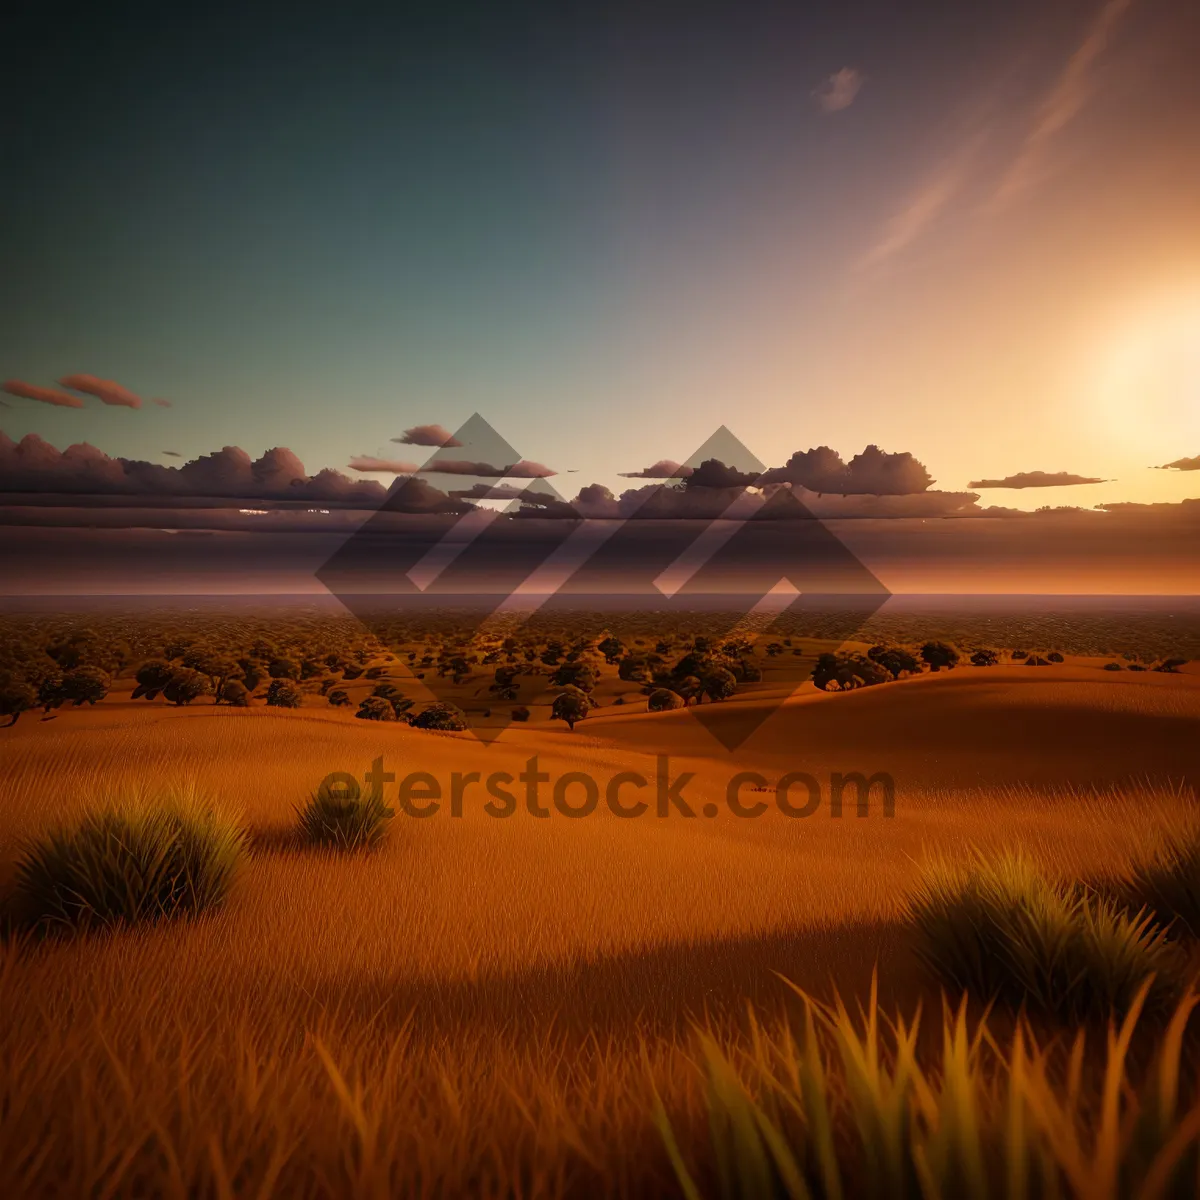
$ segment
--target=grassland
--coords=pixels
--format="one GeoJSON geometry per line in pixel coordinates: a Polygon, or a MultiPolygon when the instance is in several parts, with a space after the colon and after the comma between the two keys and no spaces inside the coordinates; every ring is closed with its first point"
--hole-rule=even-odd
{"type": "MultiPolygon", "coordinates": [[[[773,710],[756,734],[731,757],[688,712],[647,714],[638,689],[618,708],[619,681],[601,681],[602,706],[571,734],[535,704],[531,722],[507,725],[493,742],[359,720],[310,693],[298,710],[134,701],[127,674],[100,704],[1,730],[4,788],[0,819],[0,888],[7,885],[21,842],[118,794],[186,782],[240,816],[255,838],[251,864],[224,910],[189,922],[66,941],[5,943],[0,988],[0,1195],[657,1195],[680,1187],[661,1132],[663,1115],[705,1194],[717,1194],[719,1148],[710,1134],[713,1059],[697,1039],[697,1023],[757,1096],[772,1094],[758,1066],[780,1070],[804,1009],[781,975],[817,997],[866,1001],[877,970],[883,1012],[939,1003],[911,952],[904,907],[926,857],[1019,846],[1056,875],[1089,879],[1111,873],[1193,812],[1198,775],[1192,747],[1200,713],[1200,676],[1101,672],[1102,662],[1079,658],[1049,670],[963,668],[837,696],[765,677],[719,707],[720,720],[749,704],[773,710]],[[718,817],[620,820],[601,808],[587,820],[489,817],[470,799],[460,817],[396,818],[380,850],[350,856],[304,849],[291,836],[296,809],[332,770],[362,775],[376,757],[394,772],[519,771],[533,754],[546,774],[652,771],[665,752],[674,771],[693,773],[688,798],[718,803],[718,817]],[[788,771],[887,771],[896,781],[896,815],[735,818],[722,804],[731,772],[751,768],[773,782],[788,771]]],[[[932,1087],[940,1077],[941,1026],[926,1019],[919,1042],[932,1087]]]]}

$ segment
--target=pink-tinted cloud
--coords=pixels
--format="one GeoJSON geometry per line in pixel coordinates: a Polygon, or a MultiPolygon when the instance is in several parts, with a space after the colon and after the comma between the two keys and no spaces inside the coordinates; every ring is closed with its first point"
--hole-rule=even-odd
{"type": "Polygon", "coordinates": [[[374,456],[355,456],[350,461],[348,469],[364,473],[374,473],[400,475],[409,475],[417,472],[419,468],[414,464],[405,461],[386,459],[374,456]]]}
{"type": "Polygon", "coordinates": [[[540,463],[524,460],[505,467],[498,467],[488,463],[457,460],[435,459],[421,469],[424,473],[432,473],[472,476],[483,478],[547,478],[558,474],[554,470],[540,463]]]}
{"type": "Polygon", "coordinates": [[[14,396],[62,407],[84,408],[84,401],[77,397],[19,380],[9,380],[0,385],[0,390],[14,396]]]}
{"type": "Polygon", "coordinates": [[[619,473],[620,477],[627,478],[658,479],[686,478],[692,474],[693,468],[668,459],[662,459],[649,466],[637,471],[619,473]]]}
{"type": "Polygon", "coordinates": [[[171,401],[164,398],[155,398],[151,401],[156,406],[164,408],[170,408],[173,406],[171,401]]]}
{"type": "Polygon", "coordinates": [[[142,405],[141,398],[113,380],[103,380],[88,374],[71,374],[59,380],[61,386],[94,396],[107,405],[140,409],[142,405]]]}
{"type": "Polygon", "coordinates": [[[832,114],[846,109],[854,102],[864,83],[864,76],[857,68],[843,67],[826,78],[812,94],[823,111],[832,114]]]}
{"type": "Polygon", "coordinates": [[[395,443],[406,445],[413,445],[437,447],[460,447],[463,443],[438,423],[415,426],[404,431],[403,436],[391,439],[395,443]]]}
{"type": "Polygon", "coordinates": [[[971,482],[968,486],[972,488],[991,489],[999,488],[1020,489],[1034,487],[1074,486],[1096,484],[1111,481],[1095,477],[1087,477],[1067,472],[1048,473],[1043,471],[1017,473],[1001,479],[988,479],[971,482]]]}

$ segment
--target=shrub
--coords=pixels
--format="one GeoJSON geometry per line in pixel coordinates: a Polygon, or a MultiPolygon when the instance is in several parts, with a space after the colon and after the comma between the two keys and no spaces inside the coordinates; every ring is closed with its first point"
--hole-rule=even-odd
{"type": "Polygon", "coordinates": [[[529,720],[530,715],[530,711],[527,707],[522,705],[512,709],[511,716],[513,720],[524,722],[529,720]]]}
{"type": "Polygon", "coordinates": [[[1020,661],[1026,659],[1029,655],[1029,651],[1022,649],[1014,649],[1011,653],[1012,660],[1020,661]]]}
{"type": "Polygon", "coordinates": [[[378,796],[361,797],[356,783],[351,787],[339,788],[323,785],[297,813],[302,836],[311,844],[345,850],[357,850],[376,846],[382,838],[385,830],[384,822],[395,814],[378,796]]]}
{"type": "Polygon", "coordinates": [[[1041,656],[1035,654],[1029,656],[1025,661],[1026,667],[1038,667],[1050,665],[1048,660],[1041,656]]]}
{"type": "Polygon", "coordinates": [[[301,706],[302,694],[300,690],[291,680],[283,678],[275,678],[269,687],[266,699],[267,705],[275,707],[293,708],[301,706]]]}
{"type": "Polygon", "coordinates": [[[1121,664],[1114,661],[1106,664],[1103,669],[1107,671],[1120,671],[1124,669],[1121,664]]]}
{"type": "Polygon", "coordinates": [[[153,806],[144,801],[89,814],[75,828],[58,830],[28,845],[17,867],[18,906],[28,923],[46,930],[111,926],[188,915],[218,906],[227,896],[245,858],[245,832],[187,795],[153,806]]]}
{"type": "Polygon", "coordinates": [[[163,694],[166,699],[177,706],[187,705],[200,696],[211,692],[211,685],[207,677],[197,671],[184,668],[175,672],[163,690],[163,694]]]}
{"type": "Polygon", "coordinates": [[[837,690],[851,690],[866,686],[879,685],[893,678],[884,666],[860,655],[847,653],[823,653],[818,658],[812,673],[812,682],[819,690],[829,690],[832,684],[837,684],[837,690]]]}
{"type": "Polygon", "coordinates": [[[251,702],[250,693],[241,681],[230,679],[223,684],[217,699],[217,703],[225,703],[235,707],[249,707],[251,702]]]}
{"type": "Polygon", "coordinates": [[[943,668],[952,669],[957,665],[958,659],[957,651],[945,643],[938,641],[931,641],[926,643],[921,647],[920,656],[929,665],[931,670],[936,672],[943,668]]]}
{"type": "Polygon", "coordinates": [[[376,696],[369,696],[362,701],[355,715],[357,719],[380,721],[396,721],[397,713],[388,699],[376,696]]]}
{"type": "Polygon", "coordinates": [[[918,673],[921,668],[920,662],[910,653],[904,649],[883,644],[875,646],[868,650],[867,657],[887,670],[894,680],[898,679],[902,673],[918,673]]]}
{"type": "Polygon", "coordinates": [[[410,724],[417,728],[430,730],[451,731],[466,730],[469,725],[466,715],[460,708],[450,702],[440,702],[429,706],[410,719],[410,724]]]}
{"type": "Polygon", "coordinates": [[[301,672],[300,665],[290,658],[282,657],[272,660],[268,667],[268,673],[271,678],[277,680],[299,680],[301,672]]]}
{"type": "Polygon", "coordinates": [[[1161,929],[1143,914],[1129,915],[1119,904],[1080,887],[1049,880],[1021,854],[1007,854],[990,863],[977,856],[965,866],[936,863],[928,868],[909,904],[909,914],[916,927],[916,954],[939,982],[958,993],[1073,1020],[1126,1012],[1143,984],[1153,975],[1150,1002],[1164,1001],[1176,987],[1178,964],[1174,949],[1161,929]]]}
{"type": "Polygon", "coordinates": [[[1179,673],[1179,669],[1183,666],[1187,664],[1190,660],[1180,657],[1172,657],[1164,660],[1153,668],[1154,671],[1164,673],[1179,673]]]}
{"type": "Polygon", "coordinates": [[[10,679],[0,683],[0,715],[10,716],[9,726],[15,725],[21,714],[37,706],[38,696],[33,687],[23,681],[10,679]]]}
{"type": "Polygon", "coordinates": [[[1046,655],[1048,663],[1060,664],[1065,661],[1064,657],[1059,651],[1052,651],[1046,655]]]}
{"type": "Polygon", "coordinates": [[[997,664],[999,660],[999,656],[996,651],[989,649],[978,649],[971,656],[970,660],[971,664],[977,667],[989,667],[997,664]]]}
{"type": "Polygon", "coordinates": [[[330,691],[327,698],[330,704],[335,707],[346,707],[351,705],[352,701],[348,693],[344,689],[336,688],[330,691]]]}
{"type": "Polygon", "coordinates": [[[81,666],[68,671],[63,676],[59,691],[64,701],[70,701],[74,706],[78,707],[85,703],[93,705],[106,697],[111,683],[109,675],[99,668],[90,666],[81,666]]]}
{"type": "Polygon", "coordinates": [[[152,701],[164,689],[176,672],[176,668],[164,660],[149,660],[140,666],[135,676],[136,686],[132,694],[133,698],[146,698],[152,701]]]}
{"type": "Polygon", "coordinates": [[[670,711],[684,706],[684,701],[677,693],[665,688],[659,688],[651,692],[648,698],[647,707],[648,711],[653,712],[670,711]]]}

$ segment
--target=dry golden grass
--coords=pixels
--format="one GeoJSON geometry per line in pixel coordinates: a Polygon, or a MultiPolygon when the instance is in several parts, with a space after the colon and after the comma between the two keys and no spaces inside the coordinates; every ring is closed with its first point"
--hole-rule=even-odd
{"type": "Polygon", "coordinates": [[[1016,844],[1064,875],[1110,871],[1195,801],[1186,779],[1154,756],[1200,713],[1200,687],[1190,678],[1091,683],[1060,676],[1051,688],[1015,668],[911,681],[846,696],[805,695],[785,706],[731,762],[688,714],[603,714],[575,732],[513,727],[495,744],[364,722],[334,710],[176,709],[113,698],[94,710],[4,730],[0,871],[10,871],[20,840],[81,813],[122,786],[187,781],[243,815],[259,843],[227,909],[184,925],[5,949],[0,990],[0,1195],[433,1195],[654,1194],[674,1179],[653,1120],[651,1079],[678,1131],[700,1127],[705,1082],[693,1059],[689,1020],[703,1019],[719,1037],[736,1041],[748,998],[774,1013],[788,995],[776,971],[817,994],[864,995],[878,962],[887,1003],[915,1004],[923,992],[897,921],[923,856],[1016,844]],[[673,771],[695,771],[688,799],[723,801],[726,780],[736,769],[758,769],[772,782],[786,770],[889,770],[897,780],[896,818],[808,818],[618,820],[602,810],[587,820],[485,817],[468,798],[463,818],[397,819],[378,853],[351,856],[303,851],[282,840],[296,806],[334,769],[362,774],[379,755],[391,771],[519,771],[534,752],[548,773],[653,771],[653,754],[671,750],[673,771]]]}

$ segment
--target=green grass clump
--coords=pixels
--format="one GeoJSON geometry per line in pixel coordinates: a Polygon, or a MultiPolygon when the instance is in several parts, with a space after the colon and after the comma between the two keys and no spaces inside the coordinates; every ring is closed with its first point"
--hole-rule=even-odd
{"type": "Polygon", "coordinates": [[[960,994],[1073,1020],[1127,1013],[1144,982],[1152,980],[1146,1002],[1151,1009],[1170,999],[1178,984],[1179,959],[1162,928],[1145,912],[1130,913],[1121,903],[1082,886],[1048,879],[1027,857],[1010,853],[991,861],[977,855],[965,864],[937,862],[928,867],[908,907],[915,928],[917,956],[942,984],[960,994]]]}
{"type": "Polygon", "coordinates": [[[360,795],[357,790],[322,786],[297,813],[303,840],[313,845],[348,851],[375,847],[383,838],[386,821],[395,814],[380,798],[360,795]]]}
{"type": "Polygon", "coordinates": [[[227,897],[244,862],[248,842],[242,828],[189,798],[169,797],[157,804],[144,800],[116,805],[88,814],[74,827],[63,827],[27,844],[16,868],[16,909],[23,922],[48,932],[112,927],[196,914],[220,905],[227,897]]]}

